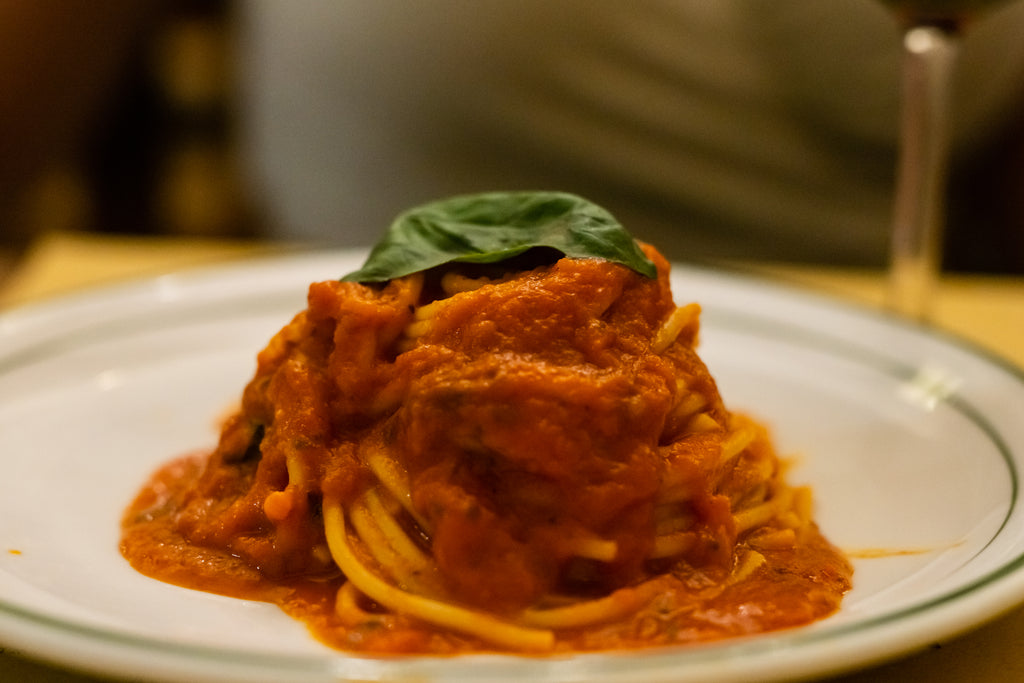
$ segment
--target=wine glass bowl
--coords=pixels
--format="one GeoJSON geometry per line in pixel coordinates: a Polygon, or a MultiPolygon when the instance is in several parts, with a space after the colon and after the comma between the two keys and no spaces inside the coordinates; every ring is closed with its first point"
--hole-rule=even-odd
{"type": "Polygon", "coordinates": [[[1008,0],[881,0],[882,3],[890,7],[904,24],[910,27],[932,25],[949,29],[958,27],[979,13],[1003,3],[1008,0]]]}

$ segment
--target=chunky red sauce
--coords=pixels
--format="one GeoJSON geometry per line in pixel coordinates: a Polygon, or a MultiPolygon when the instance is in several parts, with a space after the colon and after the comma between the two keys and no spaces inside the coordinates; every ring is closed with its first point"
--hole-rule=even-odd
{"type": "Polygon", "coordinates": [[[697,355],[698,309],[673,304],[665,259],[647,247],[660,269],[656,281],[601,260],[569,259],[493,279],[456,273],[409,276],[380,287],[330,281],[310,285],[308,307],[268,343],[236,413],[225,422],[216,450],[170,462],[147,483],[124,517],[122,551],[137,570],[167,582],[222,594],[268,601],[307,623],[317,638],[339,649],[385,653],[455,653],[486,650],[556,651],[631,648],[704,641],[806,624],[834,612],[850,585],[851,565],[821,535],[811,518],[808,491],[790,487],[764,428],[726,409],[712,377],[697,355]],[[532,639],[496,642],[482,629],[435,623],[404,610],[417,596],[527,628],[532,639]],[[375,598],[359,572],[338,569],[346,556],[394,589],[375,598]],[[581,607],[566,621],[547,623],[567,605],[581,607]],[[335,511],[345,534],[324,532],[335,511]]]}

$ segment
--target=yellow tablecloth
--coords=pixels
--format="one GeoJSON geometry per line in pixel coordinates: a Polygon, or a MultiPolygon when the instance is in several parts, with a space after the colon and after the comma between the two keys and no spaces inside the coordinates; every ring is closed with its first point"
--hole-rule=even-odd
{"type": "MultiPolygon", "coordinates": [[[[0,288],[0,310],[91,286],[270,253],[284,248],[259,244],[147,238],[117,238],[72,234],[53,234],[39,240],[18,270],[0,288]]],[[[901,660],[832,680],[837,683],[902,683],[908,680],[933,682],[1016,683],[1024,679],[1024,606],[974,631],[901,660]]],[[[962,336],[1024,369],[1024,278],[950,277],[943,280],[935,303],[935,326],[962,336]]],[[[870,305],[881,304],[884,281],[878,273],[800,267],[763,265],[751,268],[755,273],[870,305]]],[[[27,683],[93,683],[99,679],[22,659],[17,652],[0,649],[0,681],[23,681],[27,683]]]]}

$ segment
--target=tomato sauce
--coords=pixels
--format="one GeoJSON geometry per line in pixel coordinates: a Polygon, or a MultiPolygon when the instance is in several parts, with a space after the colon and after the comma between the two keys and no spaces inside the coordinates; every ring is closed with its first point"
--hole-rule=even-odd
{"type": "Polygon", "coordinates": [[[534,608],[607,599],[616,606],[592,622],[555,628],[551,652],[632,648],[700,642],[802,625],[833,613],[851,584],[851,566],[809,519],[807,491],[789,488],[766,429],[726,409],[711,374],[697,355],[698,318],[673,304],[664,258],[648,247],[660,276],[650,280],[624,267],[593,259],[565,259],[515,273],[455,271],[400,278],[380,287],[328,280],[310,285],[307,306],[262,350],[238,411],[226,420],[213,453],[193,454],[167,464],[145,485],[124,516],[122,552],[138,571],[176,585],[277,604],[330,646],[350,651],[445,654],[508,649],[468,632],[434,625],[347,590],[324,528],[324,505],[334,504],[351,513],[356,558],[402,590],[512,621],[534,608]],[[355,524],[357,507],[378,491],[391,503],[387,517],[405,534],[401,544],[386,548],[355,524]],[[409,542],[408,556],[429,558],[428,567],[398,578],[386,558],[409,542]]]}

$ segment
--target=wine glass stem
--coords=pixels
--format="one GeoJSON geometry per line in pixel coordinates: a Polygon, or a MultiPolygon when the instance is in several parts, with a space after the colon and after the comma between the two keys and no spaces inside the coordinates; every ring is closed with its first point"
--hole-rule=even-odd
{"type": "Polygon", "coordinates": [[[901,144],[898,163],[892,238],[888,305],[891,310],[915,320],[924,321],[930,317],[933,292],[940,270],[950,145],[950,123],[951,84],[958,48],[958,35],[948,30],[933,26],[918,26],[908,29],[904,36],[901,94],[901,144]]]}

